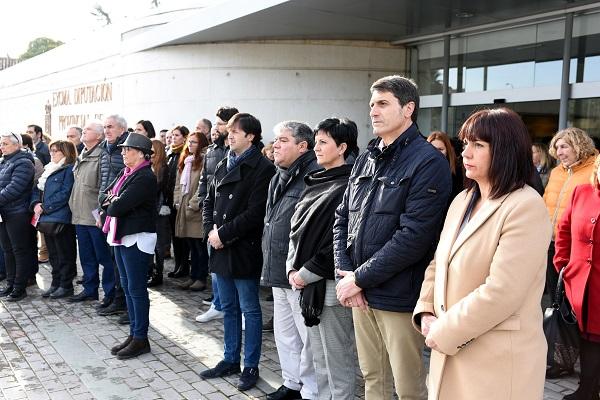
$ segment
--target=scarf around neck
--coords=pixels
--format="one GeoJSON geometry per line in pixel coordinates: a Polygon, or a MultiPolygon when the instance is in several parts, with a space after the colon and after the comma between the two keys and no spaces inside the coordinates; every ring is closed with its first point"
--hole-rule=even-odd
{"type": "Polygon", "coordinates": [[[44,166],[44,171],[40,177],[39,177],[37,186],[39,190],[44,191],[45,184],[49,176],[61,168],[62,168],[66,161],[66,157],[63,157],[58,163],[50,162],[44,166]]]}
{"type": "Polygon", "coordinates": [[[191,174],[192,168],[192,164],[194,159],[194,155],[190,155],[185,158],[184,162],[184,166],[183,170],[181,174],[180,183],[182,186],[182,195],[186,195],[189,191],[190,187],[191,174]]]}
{"type": "Polygon", "coordinates": [[[173,145],[171,145],[170,149],[171,153],[181,153],[185,145],[185,143],[182,144],[177,146],[173,145]]]}
{"type": "Polygon", "coordinates": [[[248,149],[244,151],[241,155],[237,156],[234,152],[230,150],[228,155],[227,164],[227,170],[228,172],[232,170],[244,160],[250,157],[254,152],[259,151],[255,145],[251,145],[248,149]]]}
{"type": "MultiPolygon", "coordinates": [[[[132,169],[128,167],[123,168],[123,173],[114,186],[110,189],[109,193],[113,194],[117,197],[126,179],[142,168],[150,165],[150,161],[146,160],[140,164],[136,167],[132,169]]],[[[117,226],[117,221],[116,217],[111,217],[110,215],[107,215],[102,231],[107,234],[109,231],[111,222],[114,218],[114,234],[116,234],[117,226]]],[[[114,237],[113,242],[117,244],[122,243],[114,237]]]]}

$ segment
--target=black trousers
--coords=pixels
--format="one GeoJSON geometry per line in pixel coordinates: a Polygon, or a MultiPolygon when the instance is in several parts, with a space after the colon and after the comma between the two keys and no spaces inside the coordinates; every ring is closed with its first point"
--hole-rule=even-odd
{"type": "Polygon", "coordinates": [[[190,250],[187,243],[185,239],[177,237],[175,235],[176,214],[177,210],[173,208],[169,219],[171,230],[171,234],[173,246],[175,265],[174,271],[180,269],[188,273],[190,268],[189,260],[190,254],[190,250]]]}
{"type": "Polygon", "coordinates": [[[32,214],[28,212],[9,215],[2,215],[3,220],[0,224],[0,244],[4,252],[6,269],[7,281],[8,285],[18,289],[22,289],[26,287],[28,278],[30,277],[31,271],[37,263],[37,254],[36,231],[34,227],[30,224],[32,214]]]}
{"type": "Polygon", "coordinates": [[[149,276],[155,273],[162,276],[164,268],[164,264],[165,254],[170,243],[171,238],[171,234],[169,216],[158,216],[157,221],[156,234],[157,232],[157,242],[155,248],[155,263],[150,263],[149,276]]]}
{"type": "Polygon", "coordinates": [[[546,292],[550,297],[552,305],[556,299],[555,291],[556,293],[556,287],[558,283],[558,273],[555,268],[553,263],[553,259],[555,254],[555,242],[551,240],[548,252],[547,266],[546,277],[546,292]]]}
{"type": "Polygon", "coordinates": [[[61,287],[67,289],[73,288],[73,279],[76,275],[77,271],[76,262],[77,251],[75,229],[74,225],[70,224],[66,224],[62,232],[57,235],[45,235],[46,243],[48,250],[50,264],[52,267],[52,281],[51,286],[56,287],[61,287]]]}

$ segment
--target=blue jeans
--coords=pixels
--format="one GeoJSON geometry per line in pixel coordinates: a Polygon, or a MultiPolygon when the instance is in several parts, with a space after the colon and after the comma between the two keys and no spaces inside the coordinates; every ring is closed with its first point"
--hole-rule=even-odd
{"type": "Polygon", "coordinates": [[[102,285],[105,297],[110,298],[114,296],[115,279],[114,270],[114,266],[109,247],[101,230],[95,226],[81,225],[75,225],[79,249],[79,257],[83,273],[83,284],[85,295],[97,296],[100,281],[99,276],[99,265],[103,265],[102,280],[102,285]]]}
{"type": "Polygon", "coordinates": [[[151,259],[152,255],[139,250],[136,244],[130,247],[120,246],[113,246],[116,261],[119,270],[121,283],[125,296],[130,323],[130,334],[136,339],[146,339],[149,325],[149,308],[150,306],[147,288],[147,267],[151,259]]]}
{"type": "MultiPolygon", "coordinates": [[[[216,310],[221,311],[221,305],[218,287],[217,280],[218,280],[217,275],[216,273],[211,273],[212,286],[213,296],[212,304],[213,304],[216,310]]],[[[211,245],[207,242],[207,252],[209,259],[212,253],[212,249],[211,245]]]]}
{"type": "Polygon", "coordinates": [[[261,352],[262,336],[262,314],[259,299],[259,279],[232,279],[217,274],[217,282],[221,304],[221,309],[224,313],[224,361],[231,363],[239,364],[240,360],[242,333],[242,313],[244,314],[245,322],[244,367],[258,367],[261,352]]]}

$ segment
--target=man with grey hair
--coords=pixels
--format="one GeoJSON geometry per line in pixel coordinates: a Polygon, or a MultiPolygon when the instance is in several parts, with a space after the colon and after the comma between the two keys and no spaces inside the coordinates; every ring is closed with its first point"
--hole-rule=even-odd
{"type": "Polygon", "coordinates": [[[80,155],[84,148],[84,143],[81,141],[82,137],[82,129],[78,126],[72,125],[67,128],[65,135],[67,140],[74,144],[77,150],[77,153],[80,155]]]}
{"type": "Polygon", "coordinates": [[[98,213],[98,198],[100,186],[99,174],[101,150],[100,146],[103,136],[103,125],[101,121],[93,120],[86,123],[81,138],[84,147],[77,159],[73,170],[74,182],[69,201],[69,206],[72,212],[72,222],[75,226],[78,244],[80,262],[83,272],[83,291],[68,299],[69,302],[79,302],[98,299],[99,277],[99,265],[103,265],[102,282],[104,298],[100,305],[107,307],[113,300],[115,283],[114,266],[109,247],[101,230],[98,226],[100,221],[98,213]]]}
{"type": "Polygon", "coordinates": [[[306,174],[319,168],[313,149],[314,145],[314,134],[311,128],[304,123],[293,121],[283,121],[274,127],[275,139],[273,146],[274,163],[277,167],[277,172],[270,182],[262,240],[263,266],[260,285],[272,288],[274,301],[274,334],[282,372],[283,384],[277,391],[267,395],[267,399],[272,400],[308,398],[315,399],[319,396],[308,335],[299,304],[299,291],[292,290],[286,275],[286,266],[290,229],[290,223],[297,202],[305,186],[304,178],[306,174]]]}
{"type": "MultiPolygon", "coordinates": [[[[121,154],[121,149],[117,146],[124,142],[128,135],[126,120],[118,114],[114,114],[107,117],[104,121],[104,127],[105,140],[99,145],[101,150],[100,157],[100,181],[99,192],[103,192],[116,177],[124,167],[123,157],[121,154]]],[[[102,307],[103,302],[97,314],[104,316],[119,314],[124,313],[118,323],[128,323],[127,312],[124,293],[120,283],[120,278],[118,270],[115,263],[114,269],[115,279],[115,293],[113,301],[109,305],[102,307]]]]}

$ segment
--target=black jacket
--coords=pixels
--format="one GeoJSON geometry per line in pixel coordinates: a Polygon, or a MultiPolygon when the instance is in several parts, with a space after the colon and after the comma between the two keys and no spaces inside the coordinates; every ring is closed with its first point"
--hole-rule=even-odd
{"type": "Polygon", "coordinates": [[[220,136],[215,142],[208,147],[204,160],[203,168],[198,189],[198,195],[200,203],[202,203],[206,197],[209,185],[212,181],[218,163],[226,157],[227,153],[227,148],[224,143],[225,139],[224,137],[220,136]]]}
{"type": "Polygon", "coordinates": [[[29,208],[34,180],[34,159],[32,153],[21,150],[0,158],[0,214],[3,216],[29,212],[29,208]]]}
{"type": "Polygon", "coordinates": [[[213,181],[210,185],[207,196],[203,204],[203,220],[206,236],[213,228],[213,224],[217,225],[219,236],[225,247],[218,250],[214,249],[209,260],[210,271],[229,278],[243,279],[260,278],[262,264],[261,237],[269,182],[275,171],[274,165],[261,155],[260,151],[255,150],[251,155],[227,173],[227,159],[222,160],[217,166],[213,181]]]}
{"type": "Polygon", "coordinates": [[[176,213],[173,202],[173,196],[176,183],[176,178],[178,169],[178,165],[181,154],[183,150],[183,146],[179,151],[175,152],[171,150],[168,151],[167,156],[167,166],[168,174],[167,172],[166,191],[167,195],[165,204],[172,208],[172,216],[176,213]]]}
{"type": "MultiPolygon", "coordinates": [[[[117,218],[117,230],[115,236],[116,239],[120,239],[125,236],[132,234],[144,232],[156,232],[157,207],[156,206],[157,181],[155,176],[150,167],[150,165],[142,168],[126,179],[121,188],[117,199],[110,203],[109,207],[103,207],[107,215],[117,218]]],[[[118,179],[115,179],[106,190],[99,194],[99,203],[103,204],[109,191],[116,183],[118,179]]],[[[123,173],[122,171],[117,177],[120,178],[123,173]]]]}
{"type": "Polygon", "coordinates": [[[286,262],[288,250],[291,220],[297,203],[305,187],[304,178],[308,173],[320,168],[317,163],[315,153],[311,150],[299,157],[287,170],[278,168],[270,183],[262,238],[263,265],[261,279],[261,285],[271,287],[290,288],[286,272],[286,262]],[[286,185],[279,189],[276,197],[275,192],[276,186],[282,186],[282,180],[286,174],[289,178],[286,185]]]}
{"type": "Polygon", "coordinates": [[[440,224],[444,215],[451,188],[451,176],[448,163],[441,153],[427,143],[413,123],[398,139],[382,150],[378,147],[380,139],[373,140],[366,151],[357,158],[342,202],[336,211],[336,220],[334,226],[334,254],[336,267],[345,270],[354,270],[357,285],[363,289],[370,307],[387,311],[412,312],[418,298],[425,270],[433,256],[440,224]]]}
{"type": "Polygon", "coordinates": [[[49,163],[51,158],[48,145],[42,140],[40,140],[35,146],[35,154],[37,158],[41,161],[44,166],[49,163]]]}
{"type": "Polygon", "coordinates": [[[105,139],[100,145],[101,150],[100,157],[100,192],[105,191],[124,167],[123,158],[121,154],[121,148],[117,146],[123,143],[126,139],[128,135],[128,132],[124,132],[116,141],[113,145],[109,146],[107,141],[105,139]]]}

